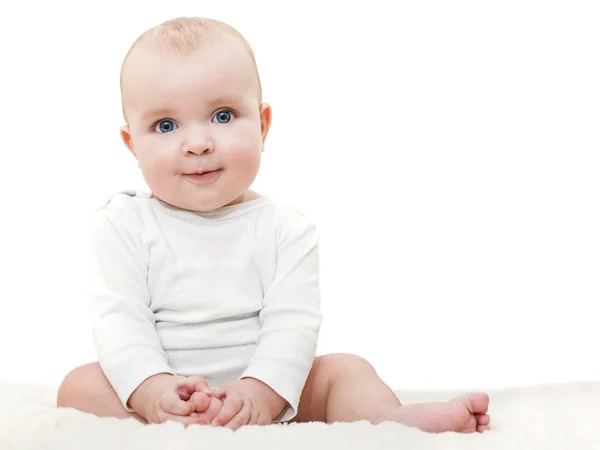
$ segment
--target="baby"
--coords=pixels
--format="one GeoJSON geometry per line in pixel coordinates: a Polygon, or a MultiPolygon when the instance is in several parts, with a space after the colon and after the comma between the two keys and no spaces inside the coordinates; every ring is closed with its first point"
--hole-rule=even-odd
{"type": "Polygon", "coordinates": [[[115,194],[94,216],[91,236],[92,286],[90,306],[98,362],[79,367],[67,375],[59,389],[57,406],[70,407],[101,416],[136,419],[147,424],[176,420],[184,424],[208,424],[236,429],[245,425],[317,421],[327,422],[367,420],[374,424],[390,420],[432,432],[482,432],[489,429],[488,396],[482,393],[466,394],[446,402],[403,405],[367,361],[355,355],[337,354],[314,357],[321,323],[317,233],[311,221],[288,204],[250,190],[257,175],[272,116],[271,107],[264,103],[255,58],[249,45],[235,29],[219,21],[196,18],[179,18],[162,23],[141,35],[128,52],[121,71],[122,104],[126,125],[121,128],[121,138],[137,160],[151,193],[138,191],[115,194]]]}

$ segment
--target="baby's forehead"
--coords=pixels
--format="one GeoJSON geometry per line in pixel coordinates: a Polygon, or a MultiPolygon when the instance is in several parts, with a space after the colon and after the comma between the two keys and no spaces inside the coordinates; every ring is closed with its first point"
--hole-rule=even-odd
{"type": "Polygon", "coordinates": [[[123,105],[144,115],[153,113],[147,112],[169,105],[188,105],[191,101],[195,108],[207,108],[229,106],[233,108],[252,105],[260,102],[260,84],[251,63],[239,57],[231,58],[219,53],[219,48],[207,54],[199,53],[187,56],[166,54],[148,48],[145,52],[140,51],[137,55],[133,55],[123,80],[123,105]]]}
{"type": "Polygon", "coordinates": [[[184,52],[179,49],[175,49],[163,43],[150,41],[139,43],[130,53],[123,66],[121,80],[122,84],[126,82],[128,78],[148,78],[161,72],[181,73],[197,71],[202,72],[213,70],[222,70],[233,69],[238,72],[250,71],[257,74],[256,66],[252,55],[247,52],[240,40],[225,37],[219,39],[207,40],[193,49],[188,49],[184,52]]]}
{"type": "MultiPolygon", "coordinates": [[[[147,105],[149,94],[158,92],[176,96],[194,89],[202,90],[202,84],[206,87],[205,91],[217,90],[233,97],[249,86],[254,98],[258,92],[258,102],[262,102],[262,88],[253,52],[244,38],[222,29],[208,32],[204,31],[201,36],[189,34],[185,36],[178,35],[176,39],[171,39],[163,34],[142,36],[131,48],[123,63],[121,73],[121,90],[124,113],[127,105],[134,103],[147,105]],[[224,93],[223,86],[231,83],[232,90],[224,93]]],[[[203,99],[213,95],[202,95],[203,99]]]]}
{"type": "Polygon", "coordinates": [[[223,54],[200,54],[191,56],[167,55],[152,52],[132,58],[123,78],[123,91],[133,90],[137,91],[145,89],[176,92],[178,87],[185,89],[206,87],[206,89],[222,91],[224,87],[229,87],[232,93],[239,89],[240,85],[245,86],[250,82],[254,85],[255,73],[251,64],[239,57],[234,57],[223,54]]]}

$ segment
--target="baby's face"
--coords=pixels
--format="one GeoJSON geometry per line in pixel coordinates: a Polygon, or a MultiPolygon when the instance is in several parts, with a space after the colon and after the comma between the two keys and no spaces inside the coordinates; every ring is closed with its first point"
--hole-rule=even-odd
{"type": "Polygon", "coordinates": [[[208,211],[243,200],[244,194],[256,178],[259,169],[262,149],[271,120],[270,106],[260,103],[259,85],[252,60],[243,45],[233,37],[224,36],[188,57],[161,54],[156,49],[138,48],[128,61],[123,77],[123,98],[128,125],[121,128],[123,140],[138,160],[143,176],[155,196],[165,202],[179,208],[194,211],[208,211]]]}

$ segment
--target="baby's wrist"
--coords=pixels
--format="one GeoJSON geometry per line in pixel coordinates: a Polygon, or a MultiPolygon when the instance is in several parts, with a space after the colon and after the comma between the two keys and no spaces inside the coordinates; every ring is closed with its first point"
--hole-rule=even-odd
{"type": "Polygon", "coordinates": [[[255,378],[250,377],[244,379],[250,380],[260,386],[261,391],[265,397],[268,408],[273,419],[278,416],[286,405],[287,405],[287,401],[283,398],[267,384],[255,378]]]}

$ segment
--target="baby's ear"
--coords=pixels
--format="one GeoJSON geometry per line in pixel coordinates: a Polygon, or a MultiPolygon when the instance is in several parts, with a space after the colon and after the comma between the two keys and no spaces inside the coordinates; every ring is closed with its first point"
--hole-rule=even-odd
{"type": "Polygon", "coordinates": [[[128,125],[124,125],[120,127],[120,135],[124,143],[131,153],[136,157],[135,151],[132,140],[131,133],[130,133],[128,125]]]}
{"type": "Polygon", "coordinates": [[[261,130],[263,149],[264,151],[264,144],[269,130],[271,125],[272,117],[272,111],[271,107],[268,103],[264,103],[260,105],[260,114],[261,130]]]}

